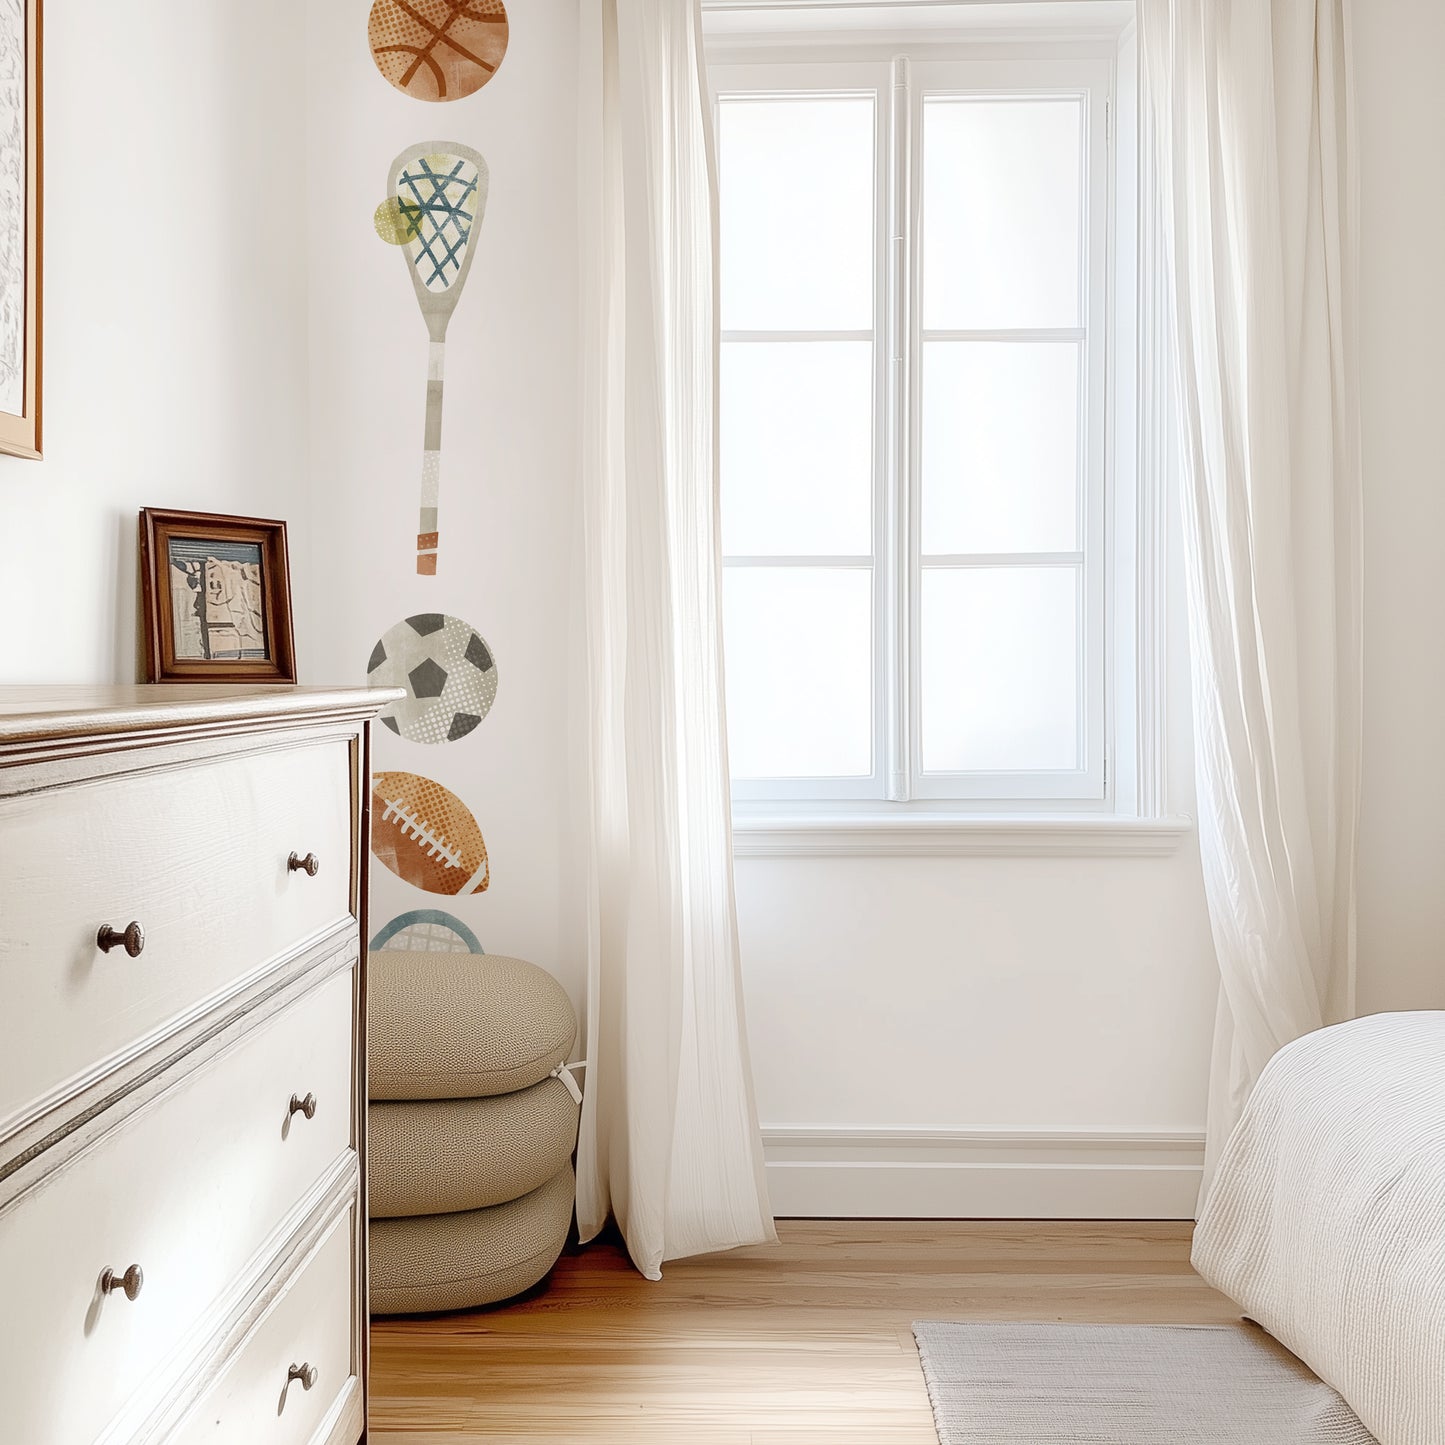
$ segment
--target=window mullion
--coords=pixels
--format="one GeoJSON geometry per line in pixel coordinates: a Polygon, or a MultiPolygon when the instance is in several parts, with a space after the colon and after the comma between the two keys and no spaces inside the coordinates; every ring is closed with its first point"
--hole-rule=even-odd
{"type": "Polygon", "coordinates": [[[875,564],[872,555],[830,554],[752,554],[730,553],[722,557],[723,567],[776,568],[798,569],[811,568],[836,569],[857,568],[872,568],[875,564]]]}
{"type": "Polygon", "coordinates": [[[901,681],[907,705],[907,773],[909,796],[923,798],[922,780],[921,651],[921,424],[922,412],[921,247],[922,187],[923,92],[920,86],[908,98],[907,113],[909,129],[905,172],[909,189],[901,218],[905,236],[906,277],[899,291],[899,304],[903,311],[908,405],[903,413],[906,430],[903,526],[904,538],[902,584],[908,643],[906,666],[901,681]]]}
{"type": "Polygon", "coordinates": [[[912,796],[912,749],[913,727],[911,685],[913,647],[911,613],[912,534],[912,471],[911,322],[913,123],[909,60],[901,55],[893,60],[888,111],[886,245],[882,280],[887,393],[881,415],[887,455],[883,488],[884,589],[888,646],[882,662],[881,684],[887,688],[887,725],[885,733],[884,796],[891,801],[909,801],[912,796]]]}
{"type": "Polygon", "coordinates": [[[937,554],[920,554],[920,565],[926,567],[983,568],[1024,567],[1028,568],[1057,566],[1072,567],[1084,565],[1088,559],[1085,550],[1052,552],[937,554]]]}

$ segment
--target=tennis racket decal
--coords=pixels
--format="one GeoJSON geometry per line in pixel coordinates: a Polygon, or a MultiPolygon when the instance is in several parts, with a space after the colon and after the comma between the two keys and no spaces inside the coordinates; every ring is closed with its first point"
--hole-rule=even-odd
{"type": "Polygon", "coordinates": [[[446,331],[465,283],[475,249],[473,240],[486,208],[489,176],[485,159],[472,148],[449,142],[426,142],[406,148],[392,163],[387,197],[376,210],[374,222],[379,237],[402,250],[429,336],[425,421],[416,571],[422,575],[436,575],[439,545],[438,514],[446,331]]]}

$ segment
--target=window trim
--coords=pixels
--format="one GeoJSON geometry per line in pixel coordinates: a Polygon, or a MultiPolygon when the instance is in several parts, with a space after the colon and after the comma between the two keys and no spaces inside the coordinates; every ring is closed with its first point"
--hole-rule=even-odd
{"type": "Polygon", "coordinates": [[[1138,857],[1171,855],[1193,831],[1193,819],[1181,816],[1150,818],[1096,812],[1067,815],[1028,813],[1006,816],[910,813],[903,816],[881,813],[838,815],[801,810],[777,815],[735,811],[732,822],[733,854],[739,858],[824,857],[1092,856],[1101,857],[1138,857]]]}
{"type": "MultiPolygon", "coordinates": [[[[1104,523],[1105,605],[1109,667],[1102,692],[1109,746],[1107,794],[1102,800],[970,800],[752,796],[736,785],[733,804],[737,856],[1086,854],[1120,856],[1172,852],[1193,829],[1193,819],[1171,808],[1168,751],[1171,650],[1167,569],[1172,529],[1167,487],[1178,466],[1162,256],[1162,219],[1155,203],[1148,129],[1139,123],[1133,22],[1123,28],[1067,35],[964,37],[957,32],[838,36],[823,34],[714,35],[708,38],[709,59],[720,93],[738,75],[775,76],[779,67],[837,73],[843,63],[874,69],[906,49],[916,58],[1096,61],[1112,71],[1105,118],[1109,200],[1109,278],[1112,297],[1108,334],[1105,424],[1111,453],[1104,523]]],[[[889,707],[884,726],[898,726],[897,709],[889,707]]],[[[907,639],[889,635],[885,645],[906,648],[907,639]]],[[[890,84],[890,105],[900,102],[890,84]]]]}

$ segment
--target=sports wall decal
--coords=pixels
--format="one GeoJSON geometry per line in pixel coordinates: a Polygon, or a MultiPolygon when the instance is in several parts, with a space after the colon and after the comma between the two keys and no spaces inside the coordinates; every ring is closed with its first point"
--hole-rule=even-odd
{"type": "Polygon", "coordinates": [[[405,687],[408,697],[383,709],[379,716],[381,723],[408,740],[429,744],[451,743],[471,733],[489,712],[497,692],[497,668],[489,646],[469,623],[438,612],[411,616],[389,629],[375,645],[368,663],[368,681],[372,686],[405,687]]]}
{"type": "MultiPolygon", "coordinates": [[[[446,335],[469,272],[488,198],[489,171],[481,153],[457,142],[431,141],[409,146],[391,162],[386,196],[373,214],[378,237],[401,250],[428,335],[426,402],[415,572],[435,577],[439,563],[439,505],[446,335]]],[[[425,744],[452,742],[469,735],[487,715],[496,697],[497,669],[490,646],[470,624],[442,612],[416,613],[387,630],[372,651],[367,670],[373,684],[404,687],[407,696],[384,711],[380,721],[399,736],[425,744]]],[[[424,102],[451,102],[476,93],[493,78],[507,50],[510,25],[503,0],[372,0],[368,21],[368,47],[378,71],[395,89],[424,102]]],[[[377,772],[372,783],[372,850],[397,877],[429,892],[453,896],[481,893],[489,887],[489,861],[481,830],[467,806],[444,786],[417,773],[377,772]]],[[[482,946],[464,922],[438,910],[415,910],[392,919],[372,940],[372,947],[412,950],[465,947],[480,954],[482,946]]]]}
{"type": "Polygon", "coordinates": [[[429,337],[424,440],[416,570],[420,575],[434,575],[437,571],[439,534],[438,520],[445,342],[448,323],[459,300],[475,253],[474,237],[485,213],[489,176],[486,160],[472,148],[450,142],[426,142],[408,147],[391,164],[387,198],[375,209],[374,226],[379,236],[402,251],[429,337]]]}
{"type": "Polygon", "coordinates": [[[431,779],[408,771],[375,773],[372,785],[372,850],[377,859],[401,879],[431,893],[456,896],[484,892],[490,883],[487,849],[478,824],[467,806],[445,787],[431,779]]]}
{"type": "Polygon", "coordinates": [[[372,939],[369,946],[371,951],[471,953],[484,954],[484,950],[474,932],[463,922],[450,914],[438,909],[420,909],[401,914],[382,927],[372,939]]]}
{"type": "Polygon", "coordinates": [[[375,0],[368,19],[368,41],[375,66],[390,84],[414,98],[430,102],[451,102],[475,93],[491,79],[503,59],[509,38],[509,24],[503,0],[375,0]]]}

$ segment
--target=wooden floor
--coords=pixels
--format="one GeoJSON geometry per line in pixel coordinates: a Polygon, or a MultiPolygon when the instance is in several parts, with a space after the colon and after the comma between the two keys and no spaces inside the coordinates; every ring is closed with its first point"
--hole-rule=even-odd
{"type": "Polygon", "coordinates": [[[1168,1223],[791,1222],[780,1224],[781,1244],[667,1265],[658,1284],[638,1277],[615,1245],[599,1244],[562,1260],[546,1293],[509,1309],[426,1319],[379,1321],[373,1326],[371,1445],[469,1445],[523,1440],[597,1445],[937,1445],[910,1327],[915,1319],[1111,1322],[1212,1322],[1238,1319],[1238,1310],[1195,1276],[1188,1263],[1189,1225],[1168,1223]]]}

